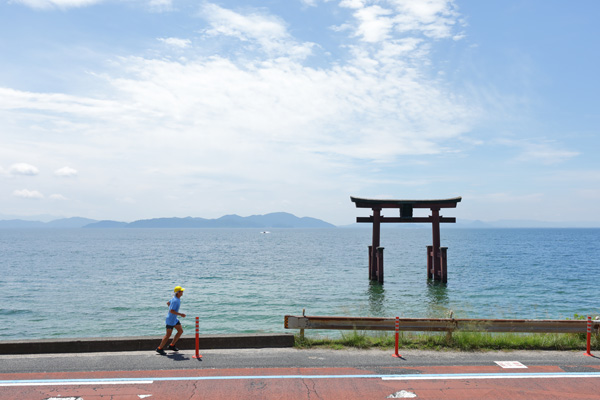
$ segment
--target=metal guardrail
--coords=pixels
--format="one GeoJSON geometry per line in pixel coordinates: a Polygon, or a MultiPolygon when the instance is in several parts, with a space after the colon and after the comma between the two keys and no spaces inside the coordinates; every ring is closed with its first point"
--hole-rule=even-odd
{"type": "MultiPolygon", "coordinates": [[[[540,333],[587,333],[587,320],[530,320],[524,319],[520,320],[514,319],[465,319],[443,318],[438,319],[422,318],[399,318],[399,331],[439,331],[443,332],[464,331],[507,332],[540,333]]],[[[355,330],[371,330],[394,331],[396,318],[346,317],[324,316],[297,316],[285,315],[285,329],[355,330]]],[[[592,325],[593,330],[600,333],[600,320],[593,320],[592,325]]]]}

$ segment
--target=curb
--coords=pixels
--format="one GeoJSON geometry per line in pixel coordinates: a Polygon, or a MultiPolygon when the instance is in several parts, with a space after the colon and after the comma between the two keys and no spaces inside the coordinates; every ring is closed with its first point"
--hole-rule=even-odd
{"type": "MultiPolygon", "coordinates": [[[[19,354],[73,353],[104,352],[133,351],[144,351],[155,350],[163,336],[154,336],[152,337],[117,337],[56,339],[5,341],[0,343],[0,355],[19,354]]],[[[294,346],[294,334],[245,334],[241,335],[199,335],[199,349],[228,349],[251,348],[278,348],[294,346]]],[[[195,350],[195,336],[182,336],[177,343],[177,347],[183,350],[195,350]]]]}

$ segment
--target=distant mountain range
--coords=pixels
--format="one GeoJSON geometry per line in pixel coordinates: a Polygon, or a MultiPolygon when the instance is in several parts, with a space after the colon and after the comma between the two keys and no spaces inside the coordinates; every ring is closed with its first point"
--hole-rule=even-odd
{"type": "Polygon", "coordinates": [[[7,220],[0,220],[0,228],[95,228],[216,228],[330,228],[336,226],[321,220],[309,217],[299,218],[292,214],[283,212],[277,212],[264,215],[255,215],[247,217],[243,217],[236,215],[227,215],[216,219],[194,218],[190,217],[182,218],[161,218],[138,220],[131,223],[105,220],[101,221],[77,217],[53,220],[49,222],[29,221],[19,219],[7,220]]]}
{"type": "MultiPolygon", "coordinates": [[[[273,228],[331,228],[336,226],[322,220],[308,217],[299,218],[292,214],[283,212],[243,217],[236,215],[226,215],[216,219],[195,218],[191,217],[181,218],[159,218],[139,220],[132,222],[124,222],[108,220],[101,221],[78,217],[50,220],[49,222],[35,221],[23,219],[8,219],[0,220],[0,229],[23,228],[43,228],[47,229],[56,228],[137,228],[256,228],[260,229],[273,228]]],[[[600,228],[600,222],[553,222],[518,220],[504,220],[488,222],[473,220],[458,219],[456,223],[442,224],[442,229],[463,228],[475,229],[496,228],[600,228]]],[[[420,228],[431,229],[430,224],[383,224],[382,228],[387,229],[420,228]]],[[[355,223],[338,227],[343,228],[366,228],[371,229],[372,225],[368,223],[355,223]]]]}

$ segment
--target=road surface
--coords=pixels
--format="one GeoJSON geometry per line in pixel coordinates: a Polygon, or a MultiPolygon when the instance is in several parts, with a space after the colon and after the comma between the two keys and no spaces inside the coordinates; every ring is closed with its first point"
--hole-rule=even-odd
{"type": "Polygon", "coordinates": [[[531,352],[527,351],[474,353],[419,351],[401,351],[402,359],[392,357],[393,352],[376,350],[301,350],[280,349],[204,350],[201,359],[193,358],[195,352],[188,350],[161,356],[153,352],[131,352],[0,356],[0,399],[52,399],[85,400],[108,399],[120,400],[157,399],[375,399],[400,398],[434,399],[600,399],[600,358],[586,356],[581,352],[531,352]]]}

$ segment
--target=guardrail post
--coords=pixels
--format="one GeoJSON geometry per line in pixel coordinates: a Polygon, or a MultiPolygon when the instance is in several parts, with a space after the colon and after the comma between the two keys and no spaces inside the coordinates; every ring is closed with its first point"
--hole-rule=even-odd
{"type": "Polygon", "coordinates": [[[392,356],[394,357],[399,358],[403,357],[398,353],[399,341],[399,317],[396,317],[395,328],[395,354],[392,356]]]}
{"type": "MultiPolygon", "coordinates": [[[[300,337],[303,341],[304,339],[304,329],[300,329],[300,337]]],[[[303,308],[302,312],[302,316],[305,317],[305,309],[303,308]]]]}
{"type": "Polygon", "coordinates": [[[195,354],[193,357],[193,358],[200,359],[203,357],[199,354],[199,317],[196,317],[196,322],[195,341],[195,354]]]}
{"type": "Polygon", "coordinates": [[[587,356],[593,356],[591,353],[591,337],[592,323],[591,316],[587,316],[587,333],[586,348],[587,350],[585,354],[587,356]]]}

